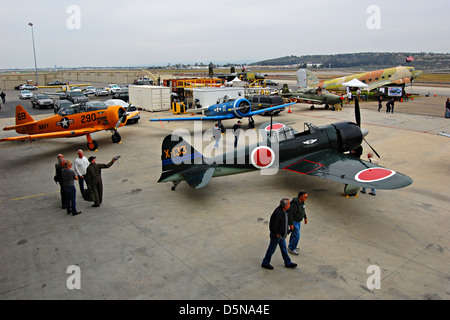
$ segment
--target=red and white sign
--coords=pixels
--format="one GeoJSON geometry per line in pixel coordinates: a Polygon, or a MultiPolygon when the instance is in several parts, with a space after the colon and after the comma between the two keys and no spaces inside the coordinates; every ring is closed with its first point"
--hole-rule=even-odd
{"type": "Polygon", "coordinates": [[[392,170],[384,168],[380,168],[376,167],[377,168],[370,168],[363,170],[359,172],[355,175],[355,180],[360,182],[364,182],[368,183],[380,181],[389,178],[394,175],[396,174],[396,172],[392,170]]]}
{"type": "Polygon", "coordinates": [[[254,166],[258,169],[265,169],[271,167],[275,160],[275,152],[269,147],[265,146],[261,146],[256,148],[252,151],[251,157],[250,159],[253,165],[254,166]]]}

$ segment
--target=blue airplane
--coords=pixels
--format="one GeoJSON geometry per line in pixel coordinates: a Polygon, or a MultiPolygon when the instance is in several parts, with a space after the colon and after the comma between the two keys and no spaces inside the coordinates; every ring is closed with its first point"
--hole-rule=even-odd
{"type": "Polygon", "coordinates": [[[251,110],[251,103],[246,99],[240,99],[232,100],[225,103],[215,104],[205,108],[195,109],[197,111],[203,109],[203,116],[178,117],[170,118],[150,119],[150,121],[193,121],[197,120],[206,121],[217,121],[220,125],[222,120],[233,119],[241,119],[245,117],[249,118],[249,128],[255,128],[253,117],[251,116],[282,108],[295,104],[295,102],[281,105],[274,106],[254,111],[251,110]]]}

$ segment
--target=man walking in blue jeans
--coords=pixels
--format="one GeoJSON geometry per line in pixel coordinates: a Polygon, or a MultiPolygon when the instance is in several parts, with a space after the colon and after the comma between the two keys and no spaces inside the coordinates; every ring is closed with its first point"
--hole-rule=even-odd
{"type": "Polygon", "coordinates": [[[290,268],[296,268],[298,264],[292,263],[287,251],[285,239],[288,233],[288,221],[287,212],[290,206],[289,198],[284,198],[280,201],[280,205],[274,210],[270,219],[269,229],[270,231],[270,243],[265,256],[262,262],[261,267],[271,270],[275,269],[270,264],[271,258],[276,249],[279,245],[281,252],[285,265],[285,267],[290,268]]]}
{"type": "Polygon", "coordinates": [[[305,210],[305,202],[308,196],[306,192],[303,190],[299,192],[298,197],[293,199],[288,212],[288,216],[289,220],[288,222],[290,227],[292,231],[289,242],[288,250],[291,254],[298,255],[297,246],[300,239],[300,232],[301,222],[304,218],[304,223],[307,224],[307,218],[305,210]]]}

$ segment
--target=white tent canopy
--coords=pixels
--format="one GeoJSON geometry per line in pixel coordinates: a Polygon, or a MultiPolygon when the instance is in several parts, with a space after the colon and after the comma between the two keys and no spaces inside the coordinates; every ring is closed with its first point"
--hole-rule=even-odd
{"type": "Polygon", "coordinates": [[[235,77],[234,79],[228,82],[226,82],[226,85],[232,85],[230,86],[240,87],[238,86],[243,87],[245,84],[245,82],[240,80],[239,78],[235,77]]]}
{"type": "Polygon", "coordinates": [[[351,80],[342,84],[343,86],[348,87],[355,87],[368,89],[369,87],[370,86],[362,82],[355,78],[351,80]]]}

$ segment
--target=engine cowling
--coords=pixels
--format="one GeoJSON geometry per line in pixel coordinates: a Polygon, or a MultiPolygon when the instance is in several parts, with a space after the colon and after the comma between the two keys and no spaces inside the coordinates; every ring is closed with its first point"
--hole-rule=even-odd
{"type": "Polygon", "coordinates": [[[339,144],[339,151],[344,152],[350,151],[360,146],[363,140],[363,136],[362,132],[360,128],[356,123],[350,122],[340,122],[332,125],[335,127],[338,136],[339,144]]]}
{"type": "Polygon", "coordinates": [[[251,105],[249,101],[245,99],[238,99],[237,101],[236,99],[233,105],[233,111],[235,114],[237,116],[241,118],[243,117],[247,117],[251,111],[251,105]]]}

